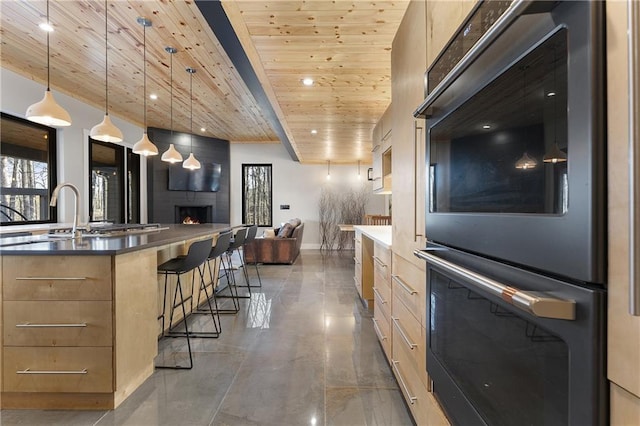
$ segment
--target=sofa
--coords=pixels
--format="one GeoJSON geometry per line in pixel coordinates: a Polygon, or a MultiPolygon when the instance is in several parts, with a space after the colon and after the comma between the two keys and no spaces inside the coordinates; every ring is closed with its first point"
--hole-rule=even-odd
{"type": "Polygon", "coordinates": [[[299,254],[303,236],[304,226],[300,219],[292,219],[273,232],[273,236],[269,236],[270,232],[265,232],[265,236],[259,237],[244,246],[245,263],[251,263],[278,264],[291,264],[295,261],[299,254]]]}

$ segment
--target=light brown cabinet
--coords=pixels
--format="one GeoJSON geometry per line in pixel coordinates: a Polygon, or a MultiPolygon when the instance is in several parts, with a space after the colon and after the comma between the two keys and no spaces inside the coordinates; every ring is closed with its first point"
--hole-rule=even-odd
{"type": "MultiPolygon", "coordinates": [[[[636,62],[634,70],[629,74],[629,35],[632,39],[634,55],[639,55],[640,45],[640,5],[636,2],[606,2],[607,26],[607,83],[608,133],[607,137],[608,151],[608,231],[609,237],[608,258],[608,334],[607,367],[608,377],[611,382],[611,425],[640,424],[640,317],[629,314],[629,287],[633,278],[630,274],[629,252],[631,243],[629,185],[630,176],[628,152],[630,133],[635,142],[635,149],[640,149],[640,88],[640,65],[636,62]],[[636,101],[630,112],[630,79],[632,79],[636,101]],[[630,119],[636,122],[634,133],[630,132],[630,119]],[[627,28],[631,11],[631,27],[627,28]]],[[[640,217],[632,220],[639,226],[640,217]]],[[[638,241],[634,250],[640,250],[638,241]]]]}
{"type": "Polygon", "coordinates": [[[391,303],[392,297],[390,277],[391,273],[391,250],[376,242],[374,245],[374,285],[373,289],[374,295],[374,327],[387,358],[390,359],[392,354],[391,327],[391,303]]]}
{"type": "Polygon", "coordinates": [[[374,193],[379,194],[389,194],[392,190],[392,126],[393,119],[392,114],[392,104],[387,109],[374,128],[372,136],[373,146],[372,152],[373,160],[373,167],[372,175],[373,179],[372,188],[374,193]]]}
{"type": "Polygon", "coordinates": [[[374,296],[373,290],[374,282],[373,264],[374,246],[373,240],[363,235],[361,231],[356,229],[355,234],[355,253],[354,257],[355,265],[355,270],[354,279],[356,288],[360,297],[368,307],[373,302],[374,296]]]}
{"type": "Polygon", "coordinates": [[[153,360],[157,352],[156,327],[156,250],[148,250],[115,256],[2,256],[3,361],[2,368],[2,408],[113,409],[153,372],[153,360]]]}

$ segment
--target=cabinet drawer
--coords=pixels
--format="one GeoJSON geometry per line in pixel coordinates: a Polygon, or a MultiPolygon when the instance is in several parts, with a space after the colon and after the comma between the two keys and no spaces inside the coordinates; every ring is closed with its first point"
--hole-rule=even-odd
{"type": "Polygon", "coordinates": [[[428,419],[431,417],[429,412],[434,408],[426,387],[422,381],[420,376],[426,376],[426,371],[420,371],[416,369],[405,349],[393,347],[392,368],[402,393],[417,425],[430,424],[442,424],[440,423],[428,423],[428,419]]]}
{"type": "Polygon", "coordinates": [[[391,338],[389,321],[384,315],[381,311],[375,311],[374,314],[373,323],[375,332],[381,344],[387,359],[390,359],[392,354],[391,349],[391,345],[392,343],[391,338]]]}
{"type": "Polygon", "coordinates": [[[424,372],[423,383],[427,384],[426,375],[426,331],[402,303],[398,301],[398,298],[394,297],[393,301],[391,318],[394,354],[395,358],[397,351],[403,350],[407,359],[415,366],[416,370],[424,372]]]}
{"type": "Polygon", "coordinates": [[[412,314],[423,326],[426,326],[426,278],[424,272],[407,262],[398,257],[394,257],[394,272],[391,279],[393,294],[400,299],[412,314]]]}
{"type": "Polygon", "coordinates": [[[4,315],[3,328],[4,346],[112,346],[112,307],[110,301],[5,301],[3,305],[4,315]]]}
{"type": "Polygon", "coordinates": [[[112,366],[112,351],[111,347],[53,348],[38,348],[4,347],[3,376],[3,392],[87,392],[96,393],[113,391],[112,366]]]}
{"type": "Polygon", "coordinates": [[[390,318],[391,308],[391,293],[390,289],[383,284],[380,287],[376,286],[373,288],[374,298],[374,311],[379,308],[384,310],[387,317],[390,318]]]}
{"type": "Polygon", "coordinates": [[[387,248],[376,242],[374,248],[374,256],[379,259],[382,264],[386,265],[387,268],[390,272],[391,266],[391,251],[387,248]]]}
{"type": "Polygon", "coordinates": [[[3,256],[3,300],[112,300],[111,273],[111,257],[107,256],[3,256]]]}

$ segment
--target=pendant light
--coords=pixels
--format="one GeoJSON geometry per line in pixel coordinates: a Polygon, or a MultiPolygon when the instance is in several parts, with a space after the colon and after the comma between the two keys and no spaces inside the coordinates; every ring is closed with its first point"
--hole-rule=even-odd
{"type": "Polygon", "coordinates": [[[554,47],[554,57],[553,88],[553,92],[554,112],[554,143],[550,150],[546,153],[543,158],[543,162],[548,163],[554,164],[563,162],[567,162],[567,155],[565,152],[561,151],[557,143],[557,122],[558,118],[557,113],[557,103],[558,101],[556,81],[557,63],[556,49],[554,47]]]}
{"type": "Polygon", "coordinates": [[[90,137],[93,139],[106,142],[121,142],[123,139],[123,134],[111,121],[108,111],[109,107],[108,98],[108,7],[107,0],[105,0],[105,115],[103,121],[92,128],[90,132],[90,137]]]}
{"type": "MultiPolygon", "coordinates": [[[[171,140],[173,140],[173,79],[172,75],[173,61],[173,56],[177,51],[177,49],[173,47],[165,47],[165,51],[170,54],[170,116],[171,136],[171,140]]],[[[171,143],[168,150],[163,153],[161,157],[161,161],[172,163],[182,162],[183,158],[181,154],[176,150],[173,143],[171,143]]]]}
{"type": "Polygon", "coordinates": [[[193,170],[200,169],[201,165],[199,161],[195,157],[193,153],[193,89],[192,84],[193,74],[197,71],[189,66],[186,70],[190,75],[190,135],[191,151],[188,159],[183,162],[183,168],[193,170]]]}
{"type": "MultiPolygon", "coordinates": [[[[28,120],[41,124],[56,127],[65,127],[71,125],[71,119],[69,113],[56,102],[50,89],[50,50],[49,31],[47,31],[47,88],[42,100],[29,106],[25,115],[28,120]]],[[[48,28],[51,28],[49,18],[49,0],[47,0],[46,7],[46,13],[48,28]]]]}
{"type": "MultiPolygon", "coordinates": [[[[529,156],[527,152],[525,151],[520,159],[516,160],[515,167],[517,169],[526,170],[535,168],[537,165],[537,161],[529,156]]],[[[523,74],[523,80],[522,109],[526,114],[527,108],[526,96],[527,94],[527,89],[526,72],[530,65],[526,65],[521,67],[523,74]]]]}
{"type": "Polygon", "coordinates": [[[360,181],[362,177],[362,175],[361,177],[360,164],[361,163],[360,160],[358,160],[357,165],[357,176],[360,181]]]}
{"type": "Polygon", "coordinates": [[[326,179],[329,180],[331,179],[330,170],[330,160],[327,160],[327,174],[326,179]]]}
{"type": "Polygon", "coordinates": [[[144,112],[144,123],[143,136],[133,147],[133,153],[145,156],[158,155],[158,149],[149,139],[147,135],[147,118],[146,95],[146,28],[152,26],[151,20],[139,16],[136,21],[143,26],[143,90],[144,112]]]}

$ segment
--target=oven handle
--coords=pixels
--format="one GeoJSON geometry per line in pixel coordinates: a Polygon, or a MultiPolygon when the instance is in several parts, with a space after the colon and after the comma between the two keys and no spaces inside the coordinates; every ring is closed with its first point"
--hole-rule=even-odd
{"type": "Polygon", "coordinates": [[[575,301],[550,297],[537,293],[530,293],[501,283],[457,265],[427,252],[427,250],[415,250],[414,255],[434,265],[441,267],[447,271],[471,284],[477,288],[499,297],[510,304],[537,317],[571,320],[575,320],[575,301]]]}
{"type": "Polygon", "coordinates": [[[495,22],[491,27],[475,44],[451,70],[445,77],[433,90],[421,104],[417,108],[413,113],[414,117],[428,118],[426,111],[429,107],[473,61],[505,30],[521,15],[532,2],[531,0],[514,0],[505,12],[495,22]]]}

